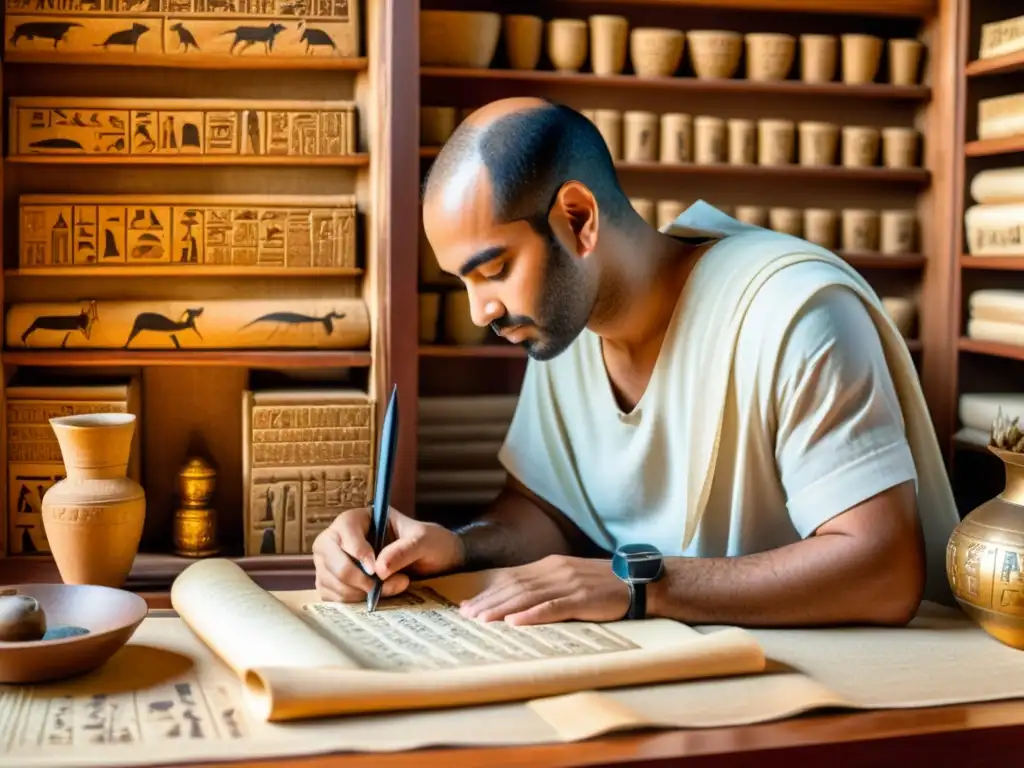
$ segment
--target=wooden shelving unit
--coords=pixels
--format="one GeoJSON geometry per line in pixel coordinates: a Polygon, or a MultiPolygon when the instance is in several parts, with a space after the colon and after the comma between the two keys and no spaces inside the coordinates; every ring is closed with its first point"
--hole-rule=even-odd
{"type": "MultiPolygon", "coordinates": [[[[1020,11],[997,0],[963,0],[955,88],[961,94],[956,115],[957,143],[952,147],[955,205],[953,244],[961,253],[952,271],[950,336],[957,342],[950,354],[946,416],[955,428],[948,446],[951,476],[962,515],[1001,491],[1005,480],[1002,467],[977,439],[988,432],[991,424],[965,423],[962,418],[981,418],[960,406],[963,396],[1018,392],[1024,371],[1024,345],[970,337],[970,296],[979,290],[1024,291],[1024,256],[1008,247],[1005,253],[987,248],[974,255],[966,223],[966,211],[979,202],[971,194],[971,184],[979,173],[1000,168],[1024,167],[1020,154],[1024,149],[1024,135],[978,138],[979,104],[983,99],[1023,92],[1019,73],[1024,67],[1024,50],[993,57],[982,56],[982,26],[1016,17],[1020,11]]],[[[1011,220],[994,228],[1004,230],[1015,225],[1011,220]]]]}
{"type": "MultiPolygon", "coordinates": [[[[243,556],[242,394],[257,384],[357,388],[380,402],[394,380],[400,383],[404,412],[415,411],[415,390],[401,382],[402,325],[407,314],[391,294],[401,292],[401,275],[395,276],[393,260],[416,245],[399,219],[415,206],[415,193],[406,194],[417,168],[415,129],[418,77],[414,20],[396,0],[360,0],[336,6],[358,17],[359,55],[286,55],[234,56],[210,54],[179,56],[13,49],[8,41],[3,64],[4,122],[12,97],[245,100],[273,102],[354,102],[356,152],[336,154],[308,148],[328,123],[315,124],[287,150],[243,155],[229,153],[129,155],[8,155],[4,164],[3,273],[0,291],[5,311],[14,303],[119,299],[208,301],[225,296],[272,300],[294,297],[362,297],[370,315],[370,341],[366,348],[165,349],[5,348],[0,353],[6,384],[25,376],[50,384],[51,376],[93,379],[113,375],[136,376],[141,394],[142,481],[147,493],[147,519],[142,543],[128,587],[163,591],[191,559],[171,555],[171,519],[177,504],[177,473],[190,453],[197,449],[219,469],[214,500],[223,555],[234,557],[261,583],[299,589],[313,587],[311,557],[303,554],[243,556]],[[18,197],[23,194],[88,196],[207,195],[266,201],[351,195],[356,204],[356,267],[224,265],[24,266],[20,258],[18,197]]],[[[0,545],[0,583],[59,579],[49,555],[7,555],[0,545]]],[[[402,506],[403,477],[401,456],[393,500],[402,506]]],[[[6,438],[0,441],[0,463],[5,465],[3,498],[7,499],[6,438]]]]}
{"type": "MultiPolygon", "coordinates": [[[[519,71],[508,67],[501,40],[490,67],[470,68],[424,62],[420,70],[422,106],[455,107],[460,114],[499,97],[540,95],[582,110],[610,109],[730,117],[829,121],[843,125],[914,126],[926,136],[919,168],[808,167],[795,164],[776,166],[618,161],[619,175],[629,196],[656,200],[704,200],[729,209],[734,206],[915,208],[920,224],[920,245],[915,254],[841,253],[884,295],[919,294],[918,334],[907,343],[917,359],[927,397],[942,411],[942,397],[948,397],[941,380],[956,340],[947,329],[949,274],[960,254],[952,248],[947,225],[954,207],[947,165],[955,128],[949,119],[957,102],[950,81],[957,44],[957,0],[876,2],[851,0],[825,4],[808,0],[612,0],[493,4],[424,0],[423,10],[480,10],[537,15],[543,18],[585,18],[592,13],[613,13],[627,17],[631,26],[660,26],[685,30],[726,29],[737,31],[842,34],[855,31],[885,38],[914,37],[926,42],[922,79],[914,85],[889,85],[884,60],[874,83],[848,86],[838,76],[830,83],[802,83],[797,63],[786,81],[756,82],[744,78],[743,62],[732,79],[707,80],[696,77],[684,52],[682,65],[672,77],[636,77],[628,60],[621,75],[595,75],[586,62],[580,72],[555,72],[544,49],[538,68],[519,71]]],[[[515,396],[526,363],[522,352],[493,337],[478,345],[445,343],[442,317],[439,334],[421,333],[418,371],[422,413],[434,407],[432,397],[482,395],[515,396]]],[[[420,516],[444,520],[461,513],[439,504],[437,490],[431,487],[429,504],[420,504],[420,516]]],[[[459,284],[426,275],[420,253],[421,291],[445,293],[459,284]]],[[[427,140],[418,150],[424,171],[440,148],[427,140]]],[[[936,423],[944,441],[952,434],[951,423],[936,423]]],[[[422,466],[422,482],[433,482],[429,467],[422,466]]],[[[428,431],[442,430],[432,415],[428,431]]],[[[419,451],[427,457],[433,449],[431,442],[419,451]]],[[[474,483],[467,470],[462,481],[474,483]]],[[[452,499],[469,494],[452,492],[452,499]]]]}

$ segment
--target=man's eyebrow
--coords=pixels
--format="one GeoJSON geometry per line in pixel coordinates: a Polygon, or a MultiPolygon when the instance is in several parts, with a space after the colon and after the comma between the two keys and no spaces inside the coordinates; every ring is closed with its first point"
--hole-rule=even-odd
{"type": "Polygon", "coordinates": [[[480,266],[496,259],[503,255],[507,249],[505,246],[496,246],[482,250],[464,262],[459,271],[460,275],[464,277],[468,275],[480,266]]]}

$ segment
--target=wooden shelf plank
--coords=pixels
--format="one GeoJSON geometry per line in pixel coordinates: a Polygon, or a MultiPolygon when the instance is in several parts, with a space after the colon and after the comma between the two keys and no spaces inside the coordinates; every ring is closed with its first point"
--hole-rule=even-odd
{"type": "Polygon", "coordinates": [[[313,70],[364,71],[368,69],[368,59],[364,57],[353,58],[317,56],[291,57],[244,56],[215,58],[194,58],[187,55],[169,56],[160,54],[152,55],[141,53],[120,53],[109,52],[98,55],[90,53],[54,53],[50,51],[4,51],[4,64],[18,64],[39,65],[43,64],[89,66],[141,67],[170,69],[197,69],[214,71],[239,69],[264,71],[313,70]]]}
{"type": "Polygon", "coordinates": [[[979,59],[968,63],[965,69],[965,76],[970,77],[976,77],[1014,72],[1024,69],[1024,50],[988,59],[979,59]]]}
{"type": "Polygon", "coordinates": [[[965,143],[964,154],[970,157],[980,157],[1014,153],[1024,151],[1024,135],[993,139],[977,140],[965,143]]]}
{"type": "Polygon", "coordinates": [[[799,80],[789,80],[761,82],[741,78],[721,79],[701,79],[694,77],[639,77],[631,74],[606,76],[589,73],[564,73],[546,70],[521,70],[425,66],[420,69],[421,77],[434,78],[556,84],[562,85],[630,89],[670,89],[679,91],[742,94],[773,94],[819,96],[833,96],[904,100],[929,100],[932,90],[927,86],[896,86],[883,83],[848,85],[839,81],[827,83],[806,83],[799,80]]]}
{"type": "Polygon", "coordinates": [[[10,277],[69,277],[78,278],[135,277],[149,276],[158,277],[297,277],[356,277],[363,274],[362,268],[336,267],[278,267],[266,266],[198,265],[170,263],[162,266],[148,265],[104,265],[18,268],[5,270],[4,275],[10,277]]]}
{"type": "MultiPolygon", "coordinates": [[[[792,164],[779,166],[711,164],[642,162],[616,162],[616,168],[621,172],[734,176],[771,176],[814,179],[857,180],[927,185],[931,178],[930,172],[924,168],[893,169],[881,167],[851,168],[840,166],[811,167],[792,164]]],[[[437,157],[440,147],[420,147],[420,158],[427,159],[437,157]]]]}
{"type": "Polygon", "coordinates": [[[958,345],[959,350],[964,352],[1024,361],[1024,345],[1016,345],[998,342],[983,341],[961,336],[958,345]]]}
{"type": "Polygon", "coordinates": [[[184,366],[279,368],[315,368],[334,367],[343,368],[370,367],[372,356],[370,352],[358,350],[132,350],[109,349],[81,350],[54,349],[32,350],[11,349],[2,351],[0,358],[3,363],[24,366],[87,367],[138,366],[184,366]]]}
{"type": "MultiPolygon", "coordinates": [[[[224,555],[235,562],[262,586],[272,589],[314,589],[315,570],[311,555],[262,555],[247,557],[224,555]]],[[[136,557],[126,585],[130,590],[167,591],[173,581],[182,571],[196,560],[171,554],[153,553],[139,553],[136,557]]],[[[52,557],[44,555],[16,556],[0,557],[0,585],[23,583],[61,583],[61,578],[52,557]]]]}
{"type": "Polygon", "coordinates": [[[55,155],[21,155],[6,157],[7,163],[19,164],[109,165],[220,166],[314,166],[362,168],[369,165],[369,155],[364,152],[350,155],[328,156],[229,155],[207,154],[159,155],[85,155],[77,154],[55,155]]]}
{"type": "Polygon", "coordinates": [[[853,266],[859,269],[916,269],[922,267],[926,262],[926,257],[922,254],[909,253],[905,254],[861,253],[841,251],[837,254],[853,266]]]}
{"type": "Polygon", "coordinates": [[[1024,271],[1024,256],[974,256],[967,254],[963,254],[960,258],[960,266],[965,269],[1002,270],[1003,271],[1024,271]]]}
{"type": "Polygon", "coordinates": [[[937,0],[833,0],[826,2],[819,0],[561,0],[566,3],[577,2],[588,5],[599,4],[626,6],[676,8],[701,7],[718,9],[757,10],[777,12],[792,12],[822,14],[839,14],[928,18],[936,13],[937,0]]]}
{"type": "Polygon", "coordinates": [[[499,344],[487,344],[467,346],[438,344],[434,345],[423,345],[419,347],[419,356],[429,358],[526,358],[525,350],[521,347],[510,344],[506,341],[499,344]]]}

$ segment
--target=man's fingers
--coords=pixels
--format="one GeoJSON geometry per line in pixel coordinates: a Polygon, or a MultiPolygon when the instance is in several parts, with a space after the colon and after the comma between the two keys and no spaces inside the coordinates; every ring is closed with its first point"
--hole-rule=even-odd
{"type": "Polygon", "coordinates": [[[376,574],[384,580],[405,568],[418,558],[421,538],[416,537],[397,539],[384,547],[376,559],[376,574]]]}
{"type": "Polygon", "coordinates": [[[314,564],[318,573],[322,572],[334,578],[341,584],[350,588],[361,590],[364,595],[371,589],[373,583],[371,578],[365,574],[347,554],[339,548],[333,548],[329,551],[314,555],[314,564]]]}
{"type": "Polygon", "coordinates": [[[372,548],[367,539],[370,521],[370,510],[366,508],[351,510],[338,517],[331,527],[337,534],[339,544],[341,549],[361,564],[365,573],[373,574],[375,570],[375,560],[372,548]]]}
{"type": "Polygon", "coordinates": [[[573,616],[573,604],[570,598],[553,598],[525,610],[505,616],[505,621],[510,624],[520,626],[552,623],[570,620],[573,616]]]}
{"type": "Polygon", "coordinates": [[[408,588],[410,581],[406,574],[398,573],[384,580],[382,587],[382,597],[390,597],[399,594],[408,588]]]}
{"type": "Polygon", "coordinates": [[[325,570],[318,569],[317,573],[316,586],[317,591],[322,600],[332,602],[357,602],[365,597],[366,593],[346,585],[333,575],[325,570]]]}

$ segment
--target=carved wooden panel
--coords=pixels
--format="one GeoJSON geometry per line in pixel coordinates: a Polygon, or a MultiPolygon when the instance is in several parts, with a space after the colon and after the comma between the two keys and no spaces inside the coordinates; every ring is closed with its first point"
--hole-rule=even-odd
{"type": "Polygon", "coordinates": [[[356,268],[356,206],[354,196],[314,197],[198,196],[103,196],[85,197],[50,195],[20,197],[19,264],[22,269],[77,267],[84,269],[111,266],[166,266],[170,275],[180,266],[230,267],[313,268],[356,268]]]}
{"type": "Polygon", "coordinates": [[[25,54],[37,60],[119,64],[133,63],[186,66],[209,60],[227,63],[292,59],[308,64],[315,59],[342,59],[360,55],[360,6],[358,0],[142,0],[133,3],[128,0],[6,0],[5,49],[8,54],[25,54]]]}
{"type": "Polygon", "coordinates": [[[7,348],[180,349],[268,349],[272,348],[365,349],[369,344],[370,328],[367,306],[361,298],[262,300],[256,299],[196,301],[83,301],[79,303],[33,303],[13,304],[7,311],[5,327],[7,348]]]}
{"type": "Polygon", "coordinates": [[[300,156],[344,156],[356,153],[356,106],[352,101],[319,102],[211,99],[147,99],[48,97],[10,98],[9,135],[9,155],[13,157],[51,156],[84,156],[140,158],[194,156],[287,157],[300,156]]]}
{"type": "MultiPolygon", "coordinates": [[[[49,423],[49,418],[87,413],[128,412],[141,416],[137,382],[132,380],[123,384],[68,386],[9,386],[6,390],[7,497],[4,511],[5,525],[0,526],[0,543],[6,534],[7,543],[6,552],[11,555],[43,554],[50,551],[41,516],[42,497],[48,488],[66,475],[58,442],[49,423]]],[[[133,447],[128,470],[129,477],[140,481],[139,429],[133,438],[133,447]]]]}
{"type": "Polygon", "coordinates": [[[316,536],[344,510],[367,505],[371,498],[375,457],[376,427],[374,403],[361,391],[276,391],[244,392],[243,401],[244,534],[246,555],[310,553],[316,536]]]}

